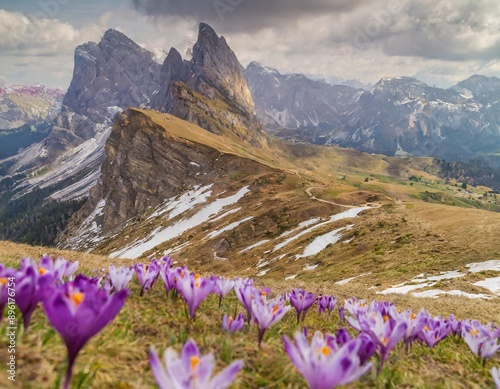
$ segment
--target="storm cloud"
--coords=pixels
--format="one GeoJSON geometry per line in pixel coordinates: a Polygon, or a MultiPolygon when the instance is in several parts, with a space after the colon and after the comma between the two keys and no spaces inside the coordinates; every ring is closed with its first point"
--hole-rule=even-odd
{"type": "Polygon", "coordinates": [[[210,23],[222,28],[228,32],[251,32],[288,22],[293,23],[304,17],[326,14],[337,14],[351,11],[364,4],[369,4],[370,0],[236,0],[131,0],[134,8],[143,13],[153,16],[164,15],[186,17],[210,23]]]}
{"type": "MultiPolygon", "coordinates": [[[[401,0],[343,1],[315,0],[310,1],[290,0],[131,0],[135,10],[158,19],[162,15],[190,18],[196,21],[206,21],[224,34],[255,34],[263,30],[275,31],[278,41],[264,43],[280,45],[280,35],[290,34],[297,37],[298,44],[303,33],[301,28],[313,20],[318,33],[307,35],[309,46],[319,50],[349,46],[354,49],[363,51],[378,48],[385,54],[391,56],[417,57],[450,61],[491,60],[497,58],[500,51],[500,3],[496,0],[401,0]],[[328,31],[327,37],[322,33],[328,31]]],[[[303,46],[297,45],[297,50],[304,50],[303,46]]]]}

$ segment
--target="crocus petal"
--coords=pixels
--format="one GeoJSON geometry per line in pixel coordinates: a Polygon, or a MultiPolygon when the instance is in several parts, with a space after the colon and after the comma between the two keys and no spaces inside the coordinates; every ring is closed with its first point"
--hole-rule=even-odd
{"type": "Polygon", "coordinates": [[[494,381],[494,382],[496,389],[500,389],[500,368],[496,368],[494,366],[491,370],[491,374],[494,381]]]}
{"type": "Polygon", "coordinates": [[[166,373],[164,368],[158,355],[152,346],[150,352],[150,362],[153,374],[158,385],[160,389],[171,389],[175,386],[166,373]]]}
{"type": "Polygon", "coordinates": [[[232,363],[223,370],[216,375],[214,377],[210,383],[210,386],[206,389],[226,389],[233,382],[237,375],[241,370],[243,366],[243,361],[237,360],[232,363]]]}

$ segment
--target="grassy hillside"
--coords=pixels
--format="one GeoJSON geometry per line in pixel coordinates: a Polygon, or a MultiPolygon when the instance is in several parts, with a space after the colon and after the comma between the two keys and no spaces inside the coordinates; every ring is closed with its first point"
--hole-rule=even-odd
{"type": "MultiPolygon", "coordinates": [[[[183,234],[144,252],[137,261],[149,262],[153,256],[160,257],[168,250],[176,262],[204,275],[253,277],[259,287],[269,286],[274,296],[298,287],[320,294],[331,293],[341,302],[350,297],[394,301],[401,310],[426,308],[434,315],[448,315],[499,323],[498,297],[489,290],[473,284],[488,278],[498,277],[498,272],[490,270],[470,272],[467,264],[500,259],[498,236],[500,229],[500,209],[486,187],[463,187],[462,182],[442,179],[432,174],[437,169],[431,158],[389,158],[350,150],[280,142],[262,147],[241,146],[236,139],[220,137],[172,116],[140,110],[174,137],[209,146],[221,153],[220,164],[243,158],[258,162],[263,167],[256,171],[243,164],[215,183],[206,204],[230,196],[248,186],[249,191],[221,221],[214,217],[189,229],[183,234]],[[435,289],[485,295],[491,299],[470,299],[446,294],[436,299],[414,297],[410,294],[379,294],[400,285],[413,287],[426,277],[440,276],[442,272],[460,273],[459,277],[441,278],[418,289],[420,293],[435,289]],[[307,257],[300,256],[315,239],[342,228],[340,242],[328,244],[317,254],[307,257]],[[329,220],[332,216],[363,206],[369,207],[353,219],[329,220]],[[302,233],[284,247],[277,248],[294,230],[302,233]],[[315,219],[315,229],[310,231],[300,224],[315,219]]],[[[233,388],[303,388],[306,384],[283,351],[282,335],[292,336],[302,325],[297,325],[294,312],[289,312],[282,321],[267,332],[261,350],[257,345],[257,329],[248,326],[238,334],[230,335],[220,330],[221,316],[243,311],[233,291],[218,307],[218,299],[213,294],[201,306],[193,323],[188,321],[182,299],[167,298],[160,279],[150,292],[141,297],[140,287],[134,278],[130,296],[117,319],[83,349],[75,368],[75,388],[153,388],[155,383],[148,362],[148,350],[151,345],[162,352],[169,345],[179,351],[187,339],[194,338],[203,353],[214,352],[219,369],[237,358],[246,362],[233,388]]],[[[487,388],[493,385],[489,369],[500,364],[498,355],[483,366],[460,338],[449,337],[432,349],[416,344],[409,352],[398,347],[379,376],[374,369],[351,387],[398,388],[487,388]]],[[[90,276],[103,275],[109,264],[132,266],[135,260],[106,257],[112,253],[197,214],[204,205],[200,203],[171,219],[154,215],[159,210],[152,208],[106,237],[91,254],[0,242],[0,262],[16,267],[23,256],[39,258],[44,254],[80,261],[80,270],[90,276]]],[[[58,335],[49,325],[42,311],[37,308],[30,329],[18,338],[18,374],[22,388],[56,388],[64,374],[65,348],[58,335]]],[[[314,305],[303,323],[310,331],[334,332],[344,326],[336,315],[319,315],[314,305]]],[[[0,328],[0,360],[7,358],[5,326],[0,328]]]]}
{"type": "MultiPolygon", "coordinates": [[[[238,376],[234,388],[304,388],[305,383],[284,352],[281,338],[283,334],[291,337],[302,325],[297,326],[295,315],[291,310],[280,323],[268,329],[261,350],[257,346],[256,328],[248,327],[234,335],[222,332],[220,322],[223,314],[241,310],[233,291],[223,302],[222,307],[218,308],[218,298],[212,294],[202,305],[193,324],[189,324],[182,299],[167,298],[161,281],[154,286],[153,290],[141,297],[139,284],[134,279],[130,296],[118,318],[83,349],[75,368],[74,387],[91,388],[154,388],[154,380],[148,362],[148,350],[151,345],[162,352],[169,345],[179,350],[188,338],[194,338],[203,353],[214,352],[219,369],[235,359],[244,359],[244,369],[238,376]]],[[[377,376],[374,370],[349,387],[400,388],[406,387],[425,388],[480,388],[493,387],[489,369],[500,364],[500,358],[490,360],[485,367],[479,363],[462,340],[450,336],[433,349],[417,344],[409,351],[400,348],[392,353],[382,373],[377,376]]],[[[17,342],[18,371],[19,385],[6,387],[43,388],[55,388],[64,373],[65,349],[59,336],[49,325],[41,309],[36,309],[29,331],[22,333],[17,342]]],[[[425,307],[435,315],[455,314],[459,318],[474,318],[484,322],[500,320],[496,300],[472,301],[450,296],[438,300],[404,297],[390,298],[400,309],[425,307]]],[[[354,296],[370,299],[382,297],[359,287],[358,282],[342,286],[333,284],[327,274],[320,277],[305,277],[287,282],[269,275],[259,280],[259,286],[269,286],[274,294],[289,290],[293,287],[302,287],[317,293],[332,293],[342,302],[344,298],[354,296]]],[[[38,257],[46,251],[55,258],[61,256],[81,262],[80,270],[95,277],[111,261],[100,256],[1,242],[0,247],[0,261],[14,267],[22,256],[38,257]]],[[[344,326],[334,311],[331,316],[318,314],[315,305],[307,315],[304,324],[311,332],[317,330],[332,332],[344,326]]],[[[6,331],[4,325],[0,331],[0,359],[6,359],[6,331]]],[[[231,276],[239,273],[231,271],[217,271],[221,275],[231,276]]],[[[129,261],[113,261],[119,265],[129,261]]],[[[190,269],[197,269],[187,261],[190,269]]]]}

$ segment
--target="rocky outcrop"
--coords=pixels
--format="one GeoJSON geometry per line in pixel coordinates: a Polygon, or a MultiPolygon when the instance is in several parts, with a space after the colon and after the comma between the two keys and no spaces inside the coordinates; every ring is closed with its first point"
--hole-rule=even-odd
{"type": "Polygon", "coordinates": [[[154,60],[154,55],[141,47],[120,32],[111,29],[106,32],[99,44],[92,42],[77,47],[75,51],[75,65],[73,78],[67,93],[64,98],[63,105],[65,109],[79,115],[86,116],[96,122],[101,122],[103,118],[109,116],[108,107],[118,107],[122,109],[142,105],[149,105],[150,98],[159,85],[161,65],[154,60]]]}
{"type": "MultiPolygon", "coordinates": [[[[141,220],[147,212],[162,204],[166,200],[186,192],[194,187],[210,185],[214,192],[220,193],[231,187],[233,180],[230,175],[237,171],[239,175],[251,174],[256,175],[263,171],[270,171],[269,168],[248,159],[224,153],[212,147],[178,137],[153,121],[150,117],[139,111],[130,109],[118,115],[105,146],[105,158],[102,165],[100,178],[96,186],[91,190],[89,199],[85,206],[74,216],[68,229],[60,235],[59,240],[64,247],[88,248],[98,242],[88,238],[81,238],[84,232],[82,228],[89,217],[99,226],[98,231],[101,237],[118,228],[122,228],[128,220],[141,220]]],[[[171,125],[182,125],[180,120],[171,125]]]]}
{"type": "Polygon", "coordinates": [[[243,68],[223,37],[219,37],[211,27],[201,22],[199,29],[198,40],[193,48],[193,55],[191,60],[183,60],[177,49],[171,49],[163,65],[161,73],[161,87],[151,100],[151,107],[162,112],[166,112],[196,124],[209,131],[221,135],[236,136],[242,141],[248,142],[254,145],[265,144],[267,139],[259,123],[255,119],[255,109],[252,97],[245,78],[243,68]]]}

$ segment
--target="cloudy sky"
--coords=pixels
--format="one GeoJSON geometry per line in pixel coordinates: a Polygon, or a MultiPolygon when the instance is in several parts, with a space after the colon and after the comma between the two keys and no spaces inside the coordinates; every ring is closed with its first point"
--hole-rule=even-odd
{"type": "Polygon", "coordinates": [[[156,52],[166,51],[173,46],[186,55],[196,39],[197,25],[201,21],[211,24],[219,34],[224,35],[244,66],[254,60],[276,68],[285,73],[296,72],[328,78],[359,79],[373,84],[383,77],[414,76],[428,83],[447,87],[474,74],[500,76],[500,1],[496,0],[84,0],[0,0],[0,77],[10,82],[41,83],[64,89],[68,87],[72,74],[74,49],[77,45],[90,41],[98,41],[108,28],[118,29],[143,46],[156,52]]]}

